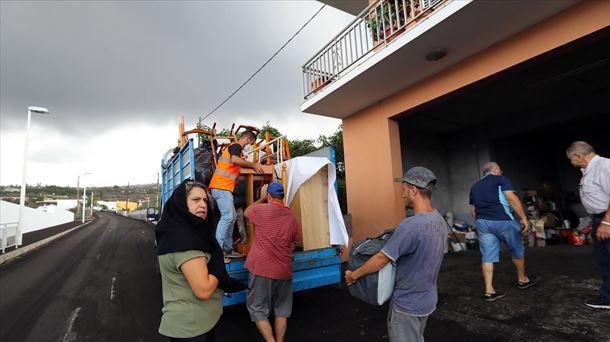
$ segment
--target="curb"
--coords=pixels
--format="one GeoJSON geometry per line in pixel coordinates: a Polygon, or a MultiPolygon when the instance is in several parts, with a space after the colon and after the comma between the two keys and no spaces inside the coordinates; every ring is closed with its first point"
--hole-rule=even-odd
{"type": "Polygon", "coordinates": [[[13,251],[0,255],[0,265],[15,258],[20,256],[45,245],[56,239],[61,237],[77,229],[85,226],[93,222],[93,220],[85,223],[65,231],[58,234],[44,239],[23,247],[13,251]]]}

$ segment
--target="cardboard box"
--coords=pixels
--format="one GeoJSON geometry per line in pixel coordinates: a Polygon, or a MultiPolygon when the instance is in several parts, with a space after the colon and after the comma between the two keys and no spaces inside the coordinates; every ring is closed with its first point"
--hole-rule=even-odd
{"type": "Polygon", "coordinates": [[[455,243],[460,242],[465,242],[467,238],[467,233],[465,232],[455,231],[452,233],[447,233],[449,234],[448,236],[450,241],[455,243]]]}

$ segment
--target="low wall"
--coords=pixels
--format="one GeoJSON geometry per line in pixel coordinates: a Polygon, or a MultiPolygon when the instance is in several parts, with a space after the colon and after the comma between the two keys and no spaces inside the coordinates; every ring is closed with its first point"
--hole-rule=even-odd
{"type": "MultiPolygon", "coordinates": [[[[54,208],[46,211],[34,209],[28,207],[24,207],[23,220],[23,233],[35,231],[46,228],[63,224],[74,221],[74,213],[64,209],[58,208],[54,208]]],[[[5,224],[3,223],[19,222],[19,205],[14,203],[4,201],[0,201],[0,223],[5,224]]]]}

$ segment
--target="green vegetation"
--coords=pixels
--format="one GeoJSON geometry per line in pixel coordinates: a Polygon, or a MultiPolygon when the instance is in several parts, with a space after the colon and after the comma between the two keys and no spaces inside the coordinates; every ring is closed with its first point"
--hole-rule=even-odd
{"type": "MultiPolygon", "coordinates": [[[[130,201],[139,201],[145,206],[149,201],[151,206],[155,206],[157,191],[157,184],[141,184],[126,186],[117,186],[87,187],[87,205],[89,207],[91,199],[90,194],[92,190],[94,194],[93,199],[95,204],[99,201],[108,201],[125,200],[128,196],[130,201]]],[[[68,199],[75,199],[77,196],[77,187],[66,187],[51,185],[38,185],[27,185],[26,197],[29,199],[26,204],[31,207],[38,207],[37,202],[45,200],[68,199]]],[[[3,186],[0,195],[4,200],[10,201],[15,203],[19,203],[19,185],[12,185],[8,186],[3,186]]],[[[79,197],[82,197],[82,187],[78,192],[79,197]]]]}

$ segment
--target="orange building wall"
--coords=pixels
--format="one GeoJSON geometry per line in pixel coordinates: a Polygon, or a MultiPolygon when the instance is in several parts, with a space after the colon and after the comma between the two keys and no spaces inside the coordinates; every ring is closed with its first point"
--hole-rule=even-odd
{"type": "Polygon", "coordinates": [[[396,226],[404,217],[405,211],[399,185],[393,182],[394,178],[400,177],[402,173],[402,154],[409,152],[400,150],[400,140],[398,124],[392,117],[441,96],[449,93],[599,30],[610,26],[610,1],[585,1],[558,14],[434,76],[383,100],[343,120],[348,210],[352,215],[353,239],[358,240],[377,235],[385,228],[396,226]]]}

